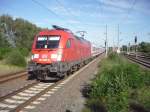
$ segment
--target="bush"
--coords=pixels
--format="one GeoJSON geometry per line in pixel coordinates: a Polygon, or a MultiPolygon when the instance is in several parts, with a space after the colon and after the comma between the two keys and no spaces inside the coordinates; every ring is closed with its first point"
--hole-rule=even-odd
{"type": "Polygon", "coordinates": [[[11,50],[11,48],[7,47],[1,47],[0,50],[0,60],[4,59],[6,56],[11,50]]]}
{"type": "Polygon", "coordinates": [[[135,64],[127,62],[124,66],[124,70],[122,71],[124,71],[124,75],[126,75],[126,81],[128,85],[128,87],[133,88],[131,89],[142,88],[140,87],[144,86],[144,82],[143,73],[139,66],[135,64]]]}
{"type": "Polygon", "coordinates": [[[29,54],[29,52],[27,48],[19,48],[20,53],[24,56],[28,56],[29,54]]]}
{"type": "Polygon", "coordinates": [[[138,50],[141,52],[149,53],[150,51],[150,43],[148,42],[141,42],[139,45],[138,50]]]}
{"type": "Polygon", "coordinates": [[[88,100],[87,99],[86,108],[83,109],[82,112],[107,112],[105,107],[103,103],[102,105],[102,101],[101,103],[100,99],[96,98],[98,99],[92,98],[88,100]]]}
{"type": "Polygon", "coordinates": [[[129,89],[128,85],[126,81],[127,79],[123,72],[123,67],[118,65],[113,67],[112,66],[111,70],[107,70],[104,72],[103,70],[103,74],[102,74],[94,81],[92,85],[92,90],[90,96],[92,98],[99,98],[101,102],[105,105],[108,111],[109,112],[126,112],[128,109],[128,98],[129,94],[128,93],[129,89]]]}
{"type": "MultiPolygon", "coordinates": [[[[144,79],[142,75],[147,74],[147,76],[149,72],[143,72],[138,65],[130,63],[126,60],[125,60],[118,55],[113,53],[114,54],[110,54],[107,59],[102,62],[101,70],[97,75],[97,77],[93,80],[91,85],[90,100],[93,101],[93,99],[99,99],[99,100],[106,108],[108,112],[125,112],[129,111],[129,99],[131,94],[131,90],[135,90],[140,88],[144,86],[144,84],[149,84],[150,77],[148,75],[147,77],[149,78],[144,79]]],[[[90,102],[90,104],[88,100],[88,105],[95,105],[95,102],[90,102]]],[[[91,112],[95,112],[93,109],[90,109],[94,111],[91,112]]]]}
{"type": "Polygon", "coordinates": [[[17,49],[13,49],[8,55],[6,59],[5,59],[7,64],[14,65],[22,67],[25,67],[26,66],[26,62],[24,57],[23,56],[17,49]]]}
{"type": "Polygon", "coordinates": [[[108,97],[105,103],[106,103],[106,105],[108,112],[129,112],[129,103],[128,105],[129,100],[129,96],[128,91],[124,90],[125,91],[118,93],[120,94],[113,95],[115,96],[108,95],[108,97]]]}
{"type": "Polygon", "coordinates": [[[119,58],[118,54],[114,53],[110,53],[108,57],[108,59],[113,60],[114,61],[119,59],[120,57],[119,58]]]}
{"type": "Polygon", "coordinates": [[[137,102],[143,106],[148,110],[150,110],[150,87],[144,87],[142,88],[138,90],[137,89],[137,94],[136,98],[137,102]]]}
{"type": "Polygon", "coordinates": [[[150,86],[150,71],[146,70],[147,71],[143,71],[143,76],[144,82],[146,86],[150,86]]]}

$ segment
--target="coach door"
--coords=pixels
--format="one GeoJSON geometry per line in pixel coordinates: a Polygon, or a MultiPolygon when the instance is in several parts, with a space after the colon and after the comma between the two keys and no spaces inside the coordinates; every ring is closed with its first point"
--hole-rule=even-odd
{"type": "Polygon", "coordinates": [[[71,61],[72,59],[72,54],[71,43],[72,45],[71,39],[68,39],[66,43],[66,57],[67,61],[71,61]]]}

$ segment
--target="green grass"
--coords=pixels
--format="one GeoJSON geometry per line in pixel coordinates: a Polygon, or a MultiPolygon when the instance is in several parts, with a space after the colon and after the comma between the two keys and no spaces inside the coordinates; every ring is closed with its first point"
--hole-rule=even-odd
{"type": "Polygon", "coordinates": [[[150,87],[145,87],[147,86],[143,87],[138,90],[137,91],[136,99],[133,99],[143,106],[148,110],[150,110],[150,87]]]}
{"type": "Polygon", "coordinates": [[[25,56],[26,55],[28,54],[23,54],[22,52],[26,50],[24,49],[20,49],[22,50],[15,48],[0,48],[0,75],[5,75],[9,74],[14,73],[25,70],[25,68],[27,64],[27,60],[25,56]]]}
{"type": "Polygon", "coordinates": [[[0,61],[5,61],[5,64],[18,66],[19,67],[25,67],[27,63],[26,57],[27,58],[29,54],[29,52],[27,48],[17,48],[3,47],[5,48],[0,48],[0,61]]]}
{"type": "Polygon", "coordinates": [[[13,65],[21,67],[25,67],[27,63],[26,62],[25,58],[18,49],[13,49],[8,55],[5,59],[5,62],[10,65],[13,65]]]}
{"type": "Polygon", "coordinates": [[[11,53],[12,48],[6,47],[0,47],[0,60],[4,59],[8,54],[10,51],[11,53]]]}
{"type": "Polygon", "coordinates": [[[87,110],[91,112],[97,112],[102,110],[95,111],[93,108],[94,107],[99,107],[98,104],[100,104],[104,106],[108,112],[128,112],[129,110],[129,106],[131,98],[133,100],[130,93],[134,92],[132,91],[140,93],[135,96],[140,99],[133,99],[138,101],[135,102],[142,102],[143,100],[143,104],[147,104],[146,108],[149,108],[150,106],[148,101],[143,99],[147,98],[144,96],[150,96],[146,94],[150,94],[145,92],[146,93],[140,92],[144,90],[148,86],[149,88],[150,82],[150,72],[142,70],[138,65],[131,63],[130,63],[125,59],[121,57],[116,54],[110,54],[108,58],[102,61],[101,64],[99,72],[97,75],[97,77],[92,81],[91,86],[90,98],[87,101],[87,110]],[[96,102],[101,102],[97,104],[96,102]]]}
{"type": "Polygon", "coordinates": [[[25,70],[25,68],[24,67],[20,67],[12,65],[8,65],[1,61],[0,64],[0,76],[5,75],[12,73],[14,73],[25,70]]]}

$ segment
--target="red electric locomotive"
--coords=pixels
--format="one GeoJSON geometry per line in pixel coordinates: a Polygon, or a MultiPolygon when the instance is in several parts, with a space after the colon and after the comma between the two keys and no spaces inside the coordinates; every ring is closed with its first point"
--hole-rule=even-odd
{"type": "Polygon", "coordinates": [[[69,72],[75,71],[76,70],[81,66],[89,61],[91,57],[91,43],[83,38],[75,36],[70,30],[53,25],[53,28],[55,29],[49,30],[44,30],[38,33],[40,34],[36,35],[32,46],[32,58],[30,64],[29,62],[28,70],[29,74],[33,75],[38,79],[42,80],[46,80],[48,77],[52,77],[54,76],[59,77],[63,77],[69,72]]]}

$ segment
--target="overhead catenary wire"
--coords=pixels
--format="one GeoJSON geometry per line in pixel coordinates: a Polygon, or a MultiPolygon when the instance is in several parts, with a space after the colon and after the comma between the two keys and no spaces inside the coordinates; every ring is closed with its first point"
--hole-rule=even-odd
{"type": "Polygon", "coordinates": [[[102,10],[103,12],[102,7],[102,1],[100,0],[94,0],[99,4],[97,5],[101,8],[100,9],[102,15],[102,10]]]}
{"type": "Polygon", "coordinates": [[[76,17],[73,19],[79,22],[79,23],[85,25],[89,25],[89,24],[82,22],[73,14],[71,10],[64,5],[60,0],[56,0],[57,3],[64,9],[65,9],[66,12],[73,17],[76,17]]]}
{"type": "MultiPolygon", "coordinates": [[[[76,17],[74,19],[78,21],[79,22],[81,23],[79,24],[85,25],[89,25],[87,26],[92,25],[94,24],[85,23],[85,21],[82,21],[77,18],[72,12],[69,8],[68,8],[59,0],[54,0],[64,9],[65,9],[66,12],[73,17],[76,17]]],[[[95,0],[100,4],[102,2],[97,0],[95,0]]],[[[102,13],[102,9],[100,5],[101,11],[102,13]]],[[[93,25],[96,26],[101,26],[99,25],[93,25]]]]}
{"type": "Polygon", "coordinates": [[[69,8],[65,7],[63,3],[58,0],[54,0],[64,9],[65,9],[66,12],[73,17],[74,17],[74,16],[70,10],[71,9],[67,9],[69,8]]]}
{"type": "Polygon", "coordinates": [[[137,2],[137,0],[133,0],[133,2],[132,2],[130,7],[128,8],[126,16],[119,22],[118,27],[118,34],[117,45],[118,51],[120,51],[119,44],[120,39],[119,41],[120,36],[119,38],[120,33],[119,29],[119,25],[123,23],[128,21],[129,17],[129,15],[132,11],[133,10],[135,5],[137,2]]]}
{"type": "Polygon", "coordinates": [[[67,8],[63,5],[65,4],[61,4],[63,3],[58,0],[55,0],[60,6],[66,10],[66,12],[72,16],[74,16],[70,10],[70,9],[67,8]]]}
{"type": "Polygon", "coordinates": [[[32,0],[33,2],[34,3],[38,5],[46,10],[51,14],[52,14],[57,17],[66,21],[67,24],[69,24],[71,23],[67,21],[66,18],[63,17],[59,15],[49,8],[45,6],[45,5],[41,3],[36,0],[32,0]]]}
{"type": "MultiPolygon", "coordinates": [[[[58,18],[63,19],[65,21],[66,21],[67,26],[69,23],[70,25],[71,26],[72,26],[78,29],[79,29],[78,26],[74,25],[71,23],[65,18],[56,13],[52,10],[44,5],[45,4],[38,2],[40,1],[35,0],[31,0],[34,1],[32,2],[38,5],[46,10],[51,14],[52,14],[58,18]]],[[[70,9],[66,8],[61,2],[57,0],[57,1],[59,4],[60,5],[62,6],[60,7],[64,7],[67,12],[73,16],[75,16],[71,13],[70,9]]],[[[80,22],[80,24],[87,25],[89,26],[90,24],[90,26],[94,24],[92,24],[80,22]]],[[[98,24],[97,26],[99,26],[98,24]]]]}
{"type": "Polygon", "coordinates": [[[49,12],[57,17],[62,18],[60,19],[65,19],[63,18],[57,14],[49,8],[45,6],[45,5],[41,3],[36,0],[32,0],[34,3],[40,6],[45,9],[49,12]]]}
{"type": "Polygon", "coordinates": [[[127,14],[123,20],[122,19],[121,23],[128,20],[128,17],[130,13],[131,13],[134,8],[135,4],[136,6],[137,0],[134,0],[130,7],[129,8],[127,12],[127,14]]]}
{"type": "MultiPolygon", "coordinates": [[[[69,9],[62,4],[64,3],[62,3],[58,0],[56,0],[57,3],[66,10],[67,13],[74,17],[75,15],[71,13],[73,12],[69,10],[71,9],[69,9]]],[[[81,37],[85,38],[83,37],[85,37],[85,33],[88,33],[85,31],[78,31],[75,33],[79,33],[80,32],[81,37]]],[[[86,24],[84,23],[82,22],[82,24],[86,24]]],[[[76,19],[77,21],[79,20],[77,19],[76,19]]]]}

